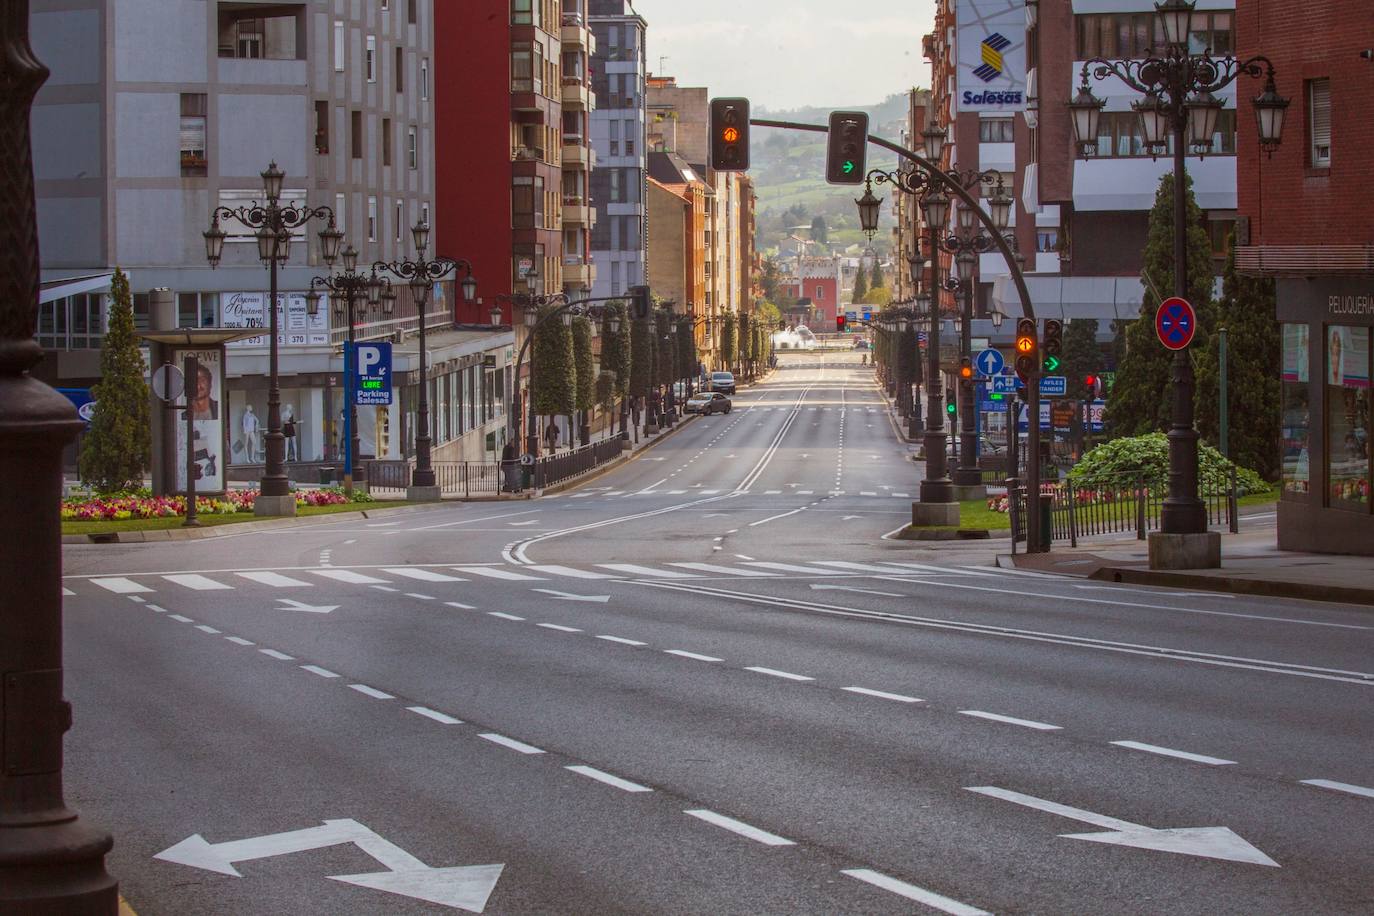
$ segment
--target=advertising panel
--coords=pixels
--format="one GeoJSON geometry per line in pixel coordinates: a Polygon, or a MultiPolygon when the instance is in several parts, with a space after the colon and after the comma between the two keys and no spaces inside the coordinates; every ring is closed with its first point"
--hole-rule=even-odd
{"type": "MultiPolygon", "coordinates": [[[[173,363],[180,369],[188,355],[199,359],[197,378],[186,381],[186,395],[191,401],[190,418],[195,447],[196,489],[198,494],[223,493],[225,489],[224,456],[226,436],[225,417],[228,407],[224,397],[224,367],[223,352],[217,348],[203,349],[175,349],[173,363]]],[[[175,427],[176,451],[175,476],[175,491],[185,494],[187,486],[187,411],[177,409],[175,427]]]]}
{"type": "Polygon", "coordinates": [[[957,0],[957,83],[956,106],[959,111],[1013,112],[1024,110],[1026,97],[1026,17],[1024,0],[957,0]]]}
{"type": "MultiPolygon", "coordinates": [[[[327,294],[322,297],[318,311],[314,316],[309,316],[304,293],[279,293],[277,304],[278,330],[278,346],[312,346],[329,345],[329,316],[330,302],[327,294]]],[[[227,292],[220,295],[220,326],[224,328],[266,329],[270,323],[266,305],[269,294],[264,292],[227,292]]],[[[266,348],[270,342],[265,332],[261,335],[227,343],[230,348],[266,348]]]]}

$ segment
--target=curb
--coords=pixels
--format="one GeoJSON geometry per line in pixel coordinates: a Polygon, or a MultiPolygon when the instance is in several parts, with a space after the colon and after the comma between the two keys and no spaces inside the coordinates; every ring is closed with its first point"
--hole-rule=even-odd
{"type": "Polygon", "coordinates": [[[1087,577],[1099,581],[1186,588],[1195,590],[1214,591],[1265,597],[1278,597],[1349,604],[1374,605],[1374,589],[1312,584],[1268,579],[1250,579],[1227,576],[1202,575],[1125,567],[1104,566],[1087,577]]]}
{"type": "Polygon", "coordinates": [[[635,459],[646,451],[650,450],[680,429],[690,420],[696,419],[699,414],[684,415],[671,429],[657,434],[655,438],[647,441],[637,450],[625,453],[579,478],[560,483],[539,492],[540,496],[553,495],[574,489],[599,478],[613,470],[635,459]]]}

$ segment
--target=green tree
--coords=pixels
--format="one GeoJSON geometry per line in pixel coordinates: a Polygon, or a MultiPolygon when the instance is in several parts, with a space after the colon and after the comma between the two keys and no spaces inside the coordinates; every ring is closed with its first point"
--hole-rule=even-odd
{"type": "Polygon", "coordinates": [[[661,309],[657,314],[655,322],[656,357],[656,383],[669,387],[675,380],[675,356],[676,344],[673,329],[673,317],[669,309],[661,309]]]}
{"type": "Polygon", "coordinates": [[[760,279],[760,283],[765,300],[777,301],[780,295],[779,286],[782,279],[780,268],[773,257],[764,258],[760,279]]]}
{"type": "Polygon", "coordinates": [[[720,351],[724,369],[729,370],[733,369],[737,359],[738,349],[737,330],[734,312],[726,312],[722,321],[720,351]]]}
{"type": "Polygon", "coordinates": [[[862,300],[864,304],[876,305],[880,307],[884,307],[890,304],[892,297],[891,291],[884,287],[876,286],[866,293],[862,300]]]}
{"type": "Polygon", "coordinates": [[[112,280],[108,325],[101,348],[101,381],[92,388],[95,405],[89,432],[84,436],[79,463],[82,479],[103,493],[141,485],[145,468],[149,466],[151,453],[150,400],[148,388],[143,378],[144,365],[134,330],[133,307],[127,276],[117,267],[112,280]]]}
{"type": "Polygon", "coordinates": [[[683,378],[695,377],[698,360],[694,328],[692,319],[685,318],[677,324],[677,358],[679,375],[683,378]]]}
{"type": "Polygon", "coordinates": [[[631,376],[631,348],[629,342],[630,324],[627,320],[625,305],[621,302],[615,301],[607,304],[603,312],[601,363],[603,370],[615,373],[615,396],[624,397],[630,392],[631,376]],[[612,332],[611,327],[613,317],[618,321],[618,329],[612,332]]]}
{"type": "Polygon", "coordinates": [[[818,215],[812,218],[811,229],[811,236],[813,240],[822,245],[828,244],[828,231],[826,221],[824,216],[818,215]]]}
{"type": "MultiPolygon", "coordinates": [[[[1223,294],[1218,310],[1217,327],[1227,329],[1228,403],[1229,424],[1228,439],[1229,457],[1238,465],[1256,470],[1265,480],[1277,480],[1279,469],[1278,443],[1281,435],[1281,332],[1276,318],[1274,280],[1245,277],[1236,273],[1233,248],[1223,275],[1223,294]]],[[[1204,350],[1197,352],[1195,362],[1197,374],[1196,417],[1199,431],[1210,444],[1219,445],[1220,422],[1219,401],[1220,335],[1213,334],[1204,350]]]]}
{"type": "Polygon", "coordinates": [[[637,319],[630,322],[630,395],[637,397],[645,396],[654,383],[654,370],[653,321],[649,319],[637,319]]]}
{"type": "Polygon", "coordinates": [[[580,317],[575,319],[572,327],[575,373],[575,407],[580,411],[590,410],[595,404],[596,377],[592,341],[592,326],[590,320],[580,317]]]}
{"type": "Polygon", "coordinates": [[[777,305],[766,296],[765,299],[759,302],[756,308],[756,316],[757,322],[765,326],[775,327],[782,317],[781,312],[777,305]]]}
{"type": "Polygon", "coordinates": [[[1103,354],[1096,341],[1098,320],[1090,318],[1076,318],[1069,322],[1064,332],[1062,373],[1067,377],[1067,397],[1077,399],[1086,399],[1092,396],[1083,380],[1086,375],[1098,375],[1103,369],[1103,354]]]}
{"type": "Polygon", "coordinates": [[[880,262],[875,259],[869,282],[870,289],[877,289],[885,287],[885,276],[880,262]]]}
{"type": "Polygon", "coordinates": [[[543,415],[571,415],[575,407],[577,380],[573,336],[570,328],[564,325],[560,316],[546,319],[558,306],[545,306],[540,312],[541,323],[535,332],[534,351],[533,401],[536,413],[543,415]]]}
{"type": "MultiPolygon", "coordinates": [[[[1171,423],[1172,406],[1170,365],[1174,355],[1157,340],[1154,321],[1162,296],[1167,298],[1174,290],[1173,223],[1174,182],[1171,172],[1161,178],[1151,216],[1142,272],[1145,290],[1140,316],[1127,327],[1125,355],[1118,367],[1115,382],[1106,410],[1106,421],[1113,437],[1138,435],[1167,429],[1171,423]]],[[[1211,299],[1214,282],[1210,239],[1202,224],[1202,215],[1193,198],[1190,179],[1184,190],[1187,196],[1186,280],[1187,298],[1197,312],[1197,330],[1192,349],[1206,348],[1215,322],[1215,307],[1211,299]]]]}
{"type": "Polygon", "coordinates": [[[743,370],[746,374],[752,372],[751,363],[753,359],[752,351],[753,347],[753,334],[755,326],[750,312],[742,308],[738,315],[739,361],[743,370]]]}
{"type": "Polygon", "coordinates": [[[855,276],[851,298],[851,302],[863,302],[869,288],[865,267],[861,260],[855,276]]]}

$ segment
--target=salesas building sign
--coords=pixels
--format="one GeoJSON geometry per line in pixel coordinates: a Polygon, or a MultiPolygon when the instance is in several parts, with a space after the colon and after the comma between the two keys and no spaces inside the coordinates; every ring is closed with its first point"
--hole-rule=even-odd
{"type": "Polygon", "coordinates": [[[962,111],[1014,112],[1024,110],[1026,99],[1026,17],[1024,0],[958,0],[956,9],[957,85],[957,108],[962,111]]]}

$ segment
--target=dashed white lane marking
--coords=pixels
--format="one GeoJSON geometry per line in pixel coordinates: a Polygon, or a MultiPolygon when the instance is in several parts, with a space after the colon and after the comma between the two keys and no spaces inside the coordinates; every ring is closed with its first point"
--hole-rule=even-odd
{"type": "Polygon", "coordinates": [[[494,743],[527,755],[534,755],[546,753],[541,749],[493,732],[480,733],[479,737],[494,743]]]}
{"type": "Polygon", "coordinates": [[[1028,720],[975,710],[961,710],[959,714],[1039,730],[1062,730],[1059,726],[1032,720],[1028,720]]]}
{"type": "Polygon", "coordinates": [[[462,721],[447,715],[425,707],[417,706],[407,707],[407,710],[442,724],[450,725],[463,724],[462,721]]]}
{"type": "Polygon", "coordinates": [[[130,579],[121,577],[112,577],[110,578],[99,578],[91,579],[92,583],[116,594],[147,593],[154,590],[130,579]]]}
{"type": "Polygon", "coordinates": [[[721,815],[707,809],[684,810],[684,813],[760,843],[771,846],[783,846],[796,845],[793,841],[754,827],[738,820],[721,815]]]}
{"type": "Polygon", "coordinates": [[[526,618],[502,612],[488,612],[488,615],[498,618],[513,621],[524,621],[526,618]]]}
{"type": "Polygon", "coordinates": [[[222,631],[219,630],[207,625],[198,625],[196,629],[211,635],[219,635],[222,631]]]}
{"type": "Polygon", "coordinates": [[[632,564],[595,564],[599,567],[633,575],[670,579],[679,579],[698,578],[694,575],[632,564]]]}
{"type": "Polygon", "coordinates": [[[234,587],[198,574],[179,574],[177,575],[164,575],[162,578],[175,584],[194,590],[228,590],[234,587]]]}
{"type": "Polygon", "coordinates": [[[1218,758],[1134,741],[1123,741],[1110,741],[1113,745],[1155,754],[1211,765],[1233,765],[1235,761],[1218,758]]]}
{"type": "Polygon", "coordinates": [[[137,595],[128,595],[127,598],[132,602],[142,604],[147,600],[137,595]]]}
{"type": "Polygon", "coordinates": [[[465,604],[453,601],[446,601],[445,605],[459,609],[472,610],[476,610],[475,606],[465,604]]]}
{"type": "Polygon", "coordinates": [[[376,699],[385,700],[395,699],[394,696],[378,689],[362,684],[350,684],[349,687],[354,690],[365,695],[376,699]]]}
{"type": "Polygon", "coordinates": [[[577,628],[549,623],[538,623],[536,626],[561,632],[572,633],[578,633],[583,631],[577,628]]]}
{"type": "Polygon", "coordinates": [[[294,657],[272,649],[260,649],[259,651],[263,654],[278,660],[294,660],[294,657]]]}
{"type": "Polygon", "coordinates": [[[458,582],[467,581],[457,577],[451,576],[425,569],[410,567],[383,568],[383,571],[389,573],[426,582],[458,582]]]}
{"type": "Polygon", "coordinates": [[[610,574],[584,570],[558,565],[549,565],[532,565],[526,568],[533,570],[550,574],[585,579],[615,579],[620,577],[610,574]]]}
{"type": "Polygon", "coordinates": [[[571,765],[564,768],[571,771],[627,792],[637,793],[652,792],[650,788],[634,783],[585,765],[571,765]]]}
{"type": "Polygon", "coordinates": [[[419,593],[404,593],[406,597],[411,597],[420,600],[424,600],[428,601],[433,600],[437,600],[435,597],[419,593]]]}
{"type": "Polygon", "coordinates": [[[302,665],[301,668],[324,678],[338,678],[340,675],[327,669],[313,665],[302,665]]]}
{"type": "Polygon", "coordinates": [[[238,572],[236,575],[247,580],[272,587],[284,588],[291,587],[312,587],[313,583],[272,572],[238,572]]]}
{"type": "Polygon", "coordinates": [[[720,662],[722,659],[678,649],[671,649],[669,650],[664,650],[666,654],[672,654],[676,656],[707,662],[720,662]]]}
{"type": "Polygon", "coordinates": [[[1311,780],[1300,780],[1301,784],[1347,793],[1374,799],[1374,789],[1325,779],[1313,779],[1311,780]]]}
{"type": "Polygon", "coordinates": [[[313,571],[315,575],[350,584],[385,584],[388,580],[381,579],[344,569],[318,569],[313,571]]]}
{"type": "Polygon", "coordinates": [[[750,570],[743,570],[736,568],[696,562],[672,562],[668,565],[721,575],[728,575],[740,577],[772,577],[777,575],[776,573],[750,570]]]}
{"type": "Polygon", "coordinates": [[[841,688],[845,691],[879,698],[908,703],[916,703],[923,702],[920,698],[854,686],[841,688]]]}
{"type": "Polygon", "coordinates": [[[168,618],[184,623],[193,623],[194,621],[190,618],[177,614],[171,614],[168,618]]]}
{"type": "Polygon", "coordinates": [[[597,635],[595,638],[616,643],[633,646],[641,647],[648,644],[644,642],[611,635],[597,635]]]}
{"type": "Polygon", "coordinates": [[[225,639],[240,646],[251,646],[256,644],[252,641],[241,637],[233,636],[229,636],[225,639]]]}
{"type": "Polygon", "coordinates": [[[841,873],[910,900],[917,902],[952,916],[992,916],[987,912],[869,869],[846,869],[841,873]]]}
{"type": "Polygon", "coordinates": [[[746,666],[745,670],[793,681],[814,681],[814,678],[810,677],[770,668],[755,666],[746,666]]]}
{"type": "Polygon", "coordinates": [[[541,577],[512,572],[504,569],[487,567],[474,567],[453,567],[454,569],[467,574],[477,575],[497,579],[517,581],[542,581],[541,577]]]}

